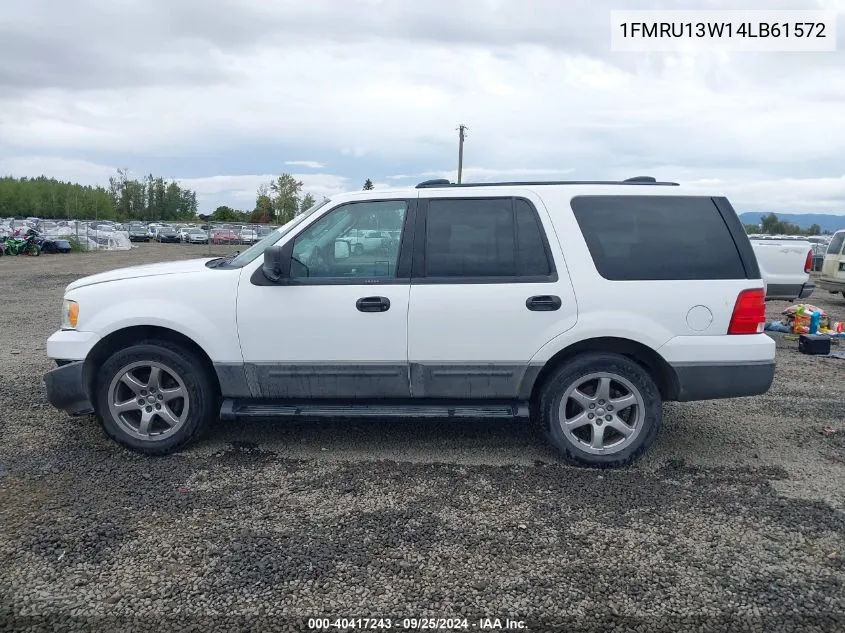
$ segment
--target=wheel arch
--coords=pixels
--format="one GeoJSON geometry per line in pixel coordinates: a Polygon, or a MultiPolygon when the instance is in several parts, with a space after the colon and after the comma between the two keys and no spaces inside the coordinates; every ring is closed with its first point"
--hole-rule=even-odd
{"type": "Polygon", "coordinates": [[[161,326],[147,325],[140,325],[121,328],[109,334],[97,342],[86,357],[83,372],[83,379],[89,396],[93,395],[97,369],[117,350],[148,340],[159,340],[177,344],[193,352],[200,361],[218,395],[220,391],[219,379],[209,355],[202,347],[189,337],[175,330],[161,326]]]}
{"type": "Polygon", "coordinates": [[[553,355],[542,367],[529,387],[525,385],[522,391],[530,393],[530,401],[535,404],[543,387],[551,375],[560,367],[579,355],[589,352],[617,353],[630,359],[645,369],[655,382],[663,400],[675,400],[679,392],[678,379],[676,373],[669,363],[657,352],[644,344],[628,339],[616,337],[598,337],[583,340],[566,347],[553,355]]]}

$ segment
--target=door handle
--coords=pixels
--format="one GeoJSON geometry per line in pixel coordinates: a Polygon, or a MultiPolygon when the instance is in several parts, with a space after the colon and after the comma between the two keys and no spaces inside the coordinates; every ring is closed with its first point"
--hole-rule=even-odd
{"type": "Polygon", "coordinates": [[[542,295],[530,297],[526,300],[526,306],[529,310],[536,311],[556,311],[561,307],[562,303],[560,297],[553,295],[542,295]]]}
{"type": "Polygon", "coordinates": [[[387,297],[377,296],[370,297],[359,298],[356,302],[356,308],[362,312],[382,312],[387,311],[390,307],[390,301],[387,297]]]}

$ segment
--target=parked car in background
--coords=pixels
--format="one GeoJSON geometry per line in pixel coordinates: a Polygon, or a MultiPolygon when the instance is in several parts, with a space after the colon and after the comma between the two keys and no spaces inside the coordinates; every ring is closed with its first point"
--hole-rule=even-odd
{"type": "Polygon", "coordinates": [[[181,241],[179,233],[171,226],[165,225],[157,228],[156,233],[156,241],[163,243],[177,243],[181,241]]]}
{"type": "Polygon", "coordinates": [[[135,222],[137,223],[130,223],[128,229],[129,239],[133,242],[148,242],[150,238],[147,228],[144,224],[135,222]]]}
{"type": "Polygon", "coordinates": [[[211,233],[210,242],[213,244],[228,244],[237,243],[239,240],[239,235],[229,229],[214,229],[211,233]]]}
{"type": "Polygon", "coordinates": [[[181,227],[175,227],[179,235],[180,239],[180,241],[185,242],[187,241],[187,235],[191,228],[183,226],[181,227]]]}
{"type": "Polygon", "coordinates": [[[834,234],[828,246],[821,269],[821,275],[817,280],[818,286],[832,294],[837,293],[841,293],[845,298],[845,253],[845,230],[840,230],[834,234]]]}
{"type": "Polygon", "coordinates": [[[188,230],[186,234],[183,237],[183,242],[195,244],[204,244],[208,243],[208,234],[204,231],[197,228],[193,228],[188,230]]]}
{"type": "Polygon", "coordinates": [[[158,227],[163,226],[159,223],[151,223],[147,225],[147,229],[148,235],[150,239],[155,239],[158,227]]]}
{"type": "Polygon", "coordinates": [[[766,300],[792,300],[808,298],[813,292],[816,286],[810,281],[809,275],[813,266],[813,247],[806,239],[783,236],[767,236],[751,235],[749,238],[766,285],[766,300]]]}
{"type": "Polygon", "coordinates": [[[341,238],[348,242],[354,255],[361,255],[365,253],[370,253],[383,251],[391,247],[392,239],[386,231],[367,230],[361,231],[352,230],[341,238]]]}
{"type": "Polygon", "coordinates": [[[258,234],[255,229],[249,228],[245,228],[240,231],[239,236],[239,242],[246,244],[251,244],[256,243],[260,239],[258,234]]]}

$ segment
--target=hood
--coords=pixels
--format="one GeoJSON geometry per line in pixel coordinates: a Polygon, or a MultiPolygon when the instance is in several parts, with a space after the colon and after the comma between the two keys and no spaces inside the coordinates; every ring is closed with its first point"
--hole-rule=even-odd
{"type": "Polygon", "coordinates": [[[66,291],[73,290],[82,287],[102,283],[134,278],[174,274],[195,273],[209,270],[205,264],[215,258],[196,259],[136,266],[117,269],[84,277],[73,282],[67,286],[66,291]]]}

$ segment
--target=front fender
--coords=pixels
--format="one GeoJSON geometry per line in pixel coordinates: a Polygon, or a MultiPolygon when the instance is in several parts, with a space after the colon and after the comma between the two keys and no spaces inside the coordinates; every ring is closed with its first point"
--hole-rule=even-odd
{"type": "Polygon", "coordinates": [[[202,310],[171,300],[158,299],[129,299],[101,308],[89,319],[85,319],[84,330],[96,332],[102,339],[116,331],[135,326],[157,326],[175,331],[194,341],[215,362],[242,362],[243,358],[238,340],[234,310],[234,298],[231,302],[232,311],[220,310],[210,318],[202,310]]]}

